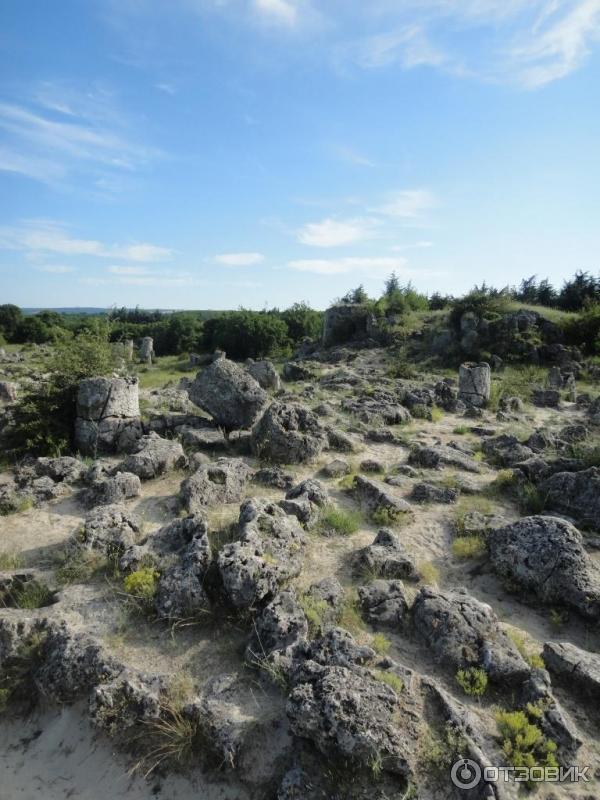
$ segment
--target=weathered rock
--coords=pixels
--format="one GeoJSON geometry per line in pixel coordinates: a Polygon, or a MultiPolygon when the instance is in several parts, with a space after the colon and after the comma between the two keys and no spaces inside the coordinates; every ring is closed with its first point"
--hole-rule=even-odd
{"type": "Polygon", "coordinates": [[[376,627],[382,627],[397,630],[405,623],[408,614],[409,602],[407,594],[401,581],[377,579],[358,589],[359,601],[364,615],[369,623],[376,627]]]}
{"type": "Polygon", "coordinates": [[[246,650],[246,661],[251,664],[258,664],[278,650],[280,658],[288,658],[290,666],[295,648],[301,640],[305,640],[308,634],[308,623],[305,615],[293,591],[285,590],[276,595],[272,601],[265,607],[255,620],[254,631],[250,642],[246,650]]]}
{"type": "MultiPolygon", "coordinates": [[[[321,636],[315,639],[308,644],[304,653],[306,661],[313,662],[322,666],[341,666],[350,668],[370,662],[376,655],[374,650],[368,646],[359,644],[349,632],[339,627],[331,627],[324,631],[321,636]]],[[[308,664],[299,662],[296,666],[296,677],[302,676],[308,664]]],[[[309,664],[308,669],[312,669],[309,664]]]]}
{"type": "Polygon", "coordinates": [[[46,457],[33,458],[29,457],[23,460],[15,469],[15,477],[19,486],[24,487],[41,477],[50,477],[54,482],[70,485],[78,483],[83,479],[88,468],[82,460],[68,456],[52,458],[46,457]]]}
{"type": "Polygon", "coordinates": [[[356,438],[345,432],[338,429],[329,428],[327,431],[327,437],[328,449],[340,452],[357,452],[360,448],[360,443],[356,438]]]}
{"type": "Polygon", "coordinates": [[[350,473],[351,471],[351,467],[347,462],[340,459],[336,459],[327,463],[322,469],[322,474],[328,478],[340,478],[350,473]]]}
{"type": "Polygon", "coordinates": [[[437,503],[450,504],[456,502],[460,493],[458,489],[449,487],[437,486],[427,483],[418,483],[414,485],[411,495],[412,500],[419,503],[437,503]]]}
{"type": "Polygon", "coordinates": [[[460,524],[455,523],[456,533],[461,536],[486,538],[487,534],[490,530],[506,526],[508,523],[507,519],[501,516],[493,514],[486,514],[476,511],[469,511],[460,518],[460,524]]]}
{"type": "Polygon", "coordinates": [[[558,408],[560,405],[560,392],[555,389],[543,389],[539,388],[533,390],[532,399],[533,404],[539,407],[547,407],[558,408]]]}
{"type": "Polygon", "coordinates": [[[329,502],[329,495],[324,485],[316,479],[311,478],[303,481],[288,491],[284,500],[280,501],[279,505],[284,509],[286,513],[294,516],[302,523],[308,527],[312,527],[318,521],[319,510],[329,502]]]}
{"type": "Polygon", "coordinates": [[[269,599],[276,594],[280,584],[299,574],[301,568],[305,535],[295,519],[289,516],[277,505],[263,500],[246,500],[240,508],[240,533],[238,541],[225,545],[218,556],[218,567],[226,596],[235,608],[248,608],[269,599]]]}
{"type": "Polygon", "coordinates": [[[544,662],[549,672],[563,685],[569,689],[576,689],[594,703],[597,709],[600,709],[600,655],[580,648],[569,642],[548,642],[544,644],[543,655],[544,662]]]}
{"type": "Polygon", "coordinates": [[[486,534],[491,562],[497,573],[515,582],[524,590],[532,593],[544,603],[555,603],[573,608],[586,618],[600,619],[600,570],[590,559],[583,546],[581,534],[573,525],[557,517],[532,516],[523,518],[503,528],[491,530],[486,534]]]}
{"type": "Polygon", "coordinates": [[[521,688],[518,705],[523,708],[535,707],[538,711],[538,717],[535,722],[541,729],[545,736],[556,744],[559,763],[566,767],[574,762],[582,741],[573,722],[555,698],[553,693],[549,674],[546,670],[537,668],[533,670],[521,688]]]}
{"type": "Polygon", "coordinates": [[[485,406],[490,398],[491,388],[491,370],[489,364],[483,362],[478,364],[472,363],[466,363],[461,365],[459,369],[459,378],[458,399],[471,406],[480,407],[485,406]]]}
{"type": "Polygon", "coordinates": [[[141,484],[140,479],[137,475],[127,472],[117,472],[114,476],[106,478],[93,485],[87,493],[88,497],[88,502],[90,506],[99,505],[110,505],[119,504],[128,499],[141,496],[141,484]]]}
{"type": "Polygon", "coordinates": [[[155,607],[158,617],[165,619],[190,619],[210,609],[210,602],[204,587],[206,573],[211,561],[211,551],[206,520],[197,516],[192,516],[182,520],[177,520],[168,527],[173,539],[180,538],[188,542],[180,549],[179,562],[162,571],[159,581],[155,601],[155,607]]]}
{"type": "Polygon", "coordinates": [[[415,633],[431,650],[435,660],[455,670],[472,667],[482,667],[493,681],[511,685],[520,684],[529,675],[530,669],[511,640],[501,628],[497,618],[491,607],[478,601],[463,590],[441,592],[425,587],[420,590],[413,606],[413,619],[415,633]]]}
{"type": "Polygon", "coordinates": [[[319,624],[321,629],[318,633],[323,633],[327,628],[335,624],[344,599],[344,591],[342,586],[336,578],[332,577],[327,577],[316,583],[312,584],[306,592],[306,596],[310,602],[314,603],[318,609],[319,615],[319,624]]]}
{"type": "Polygon", "coordinates": [[[183,448],[179,442],[162,438],[155,433],[150,433],[139,440],[135,453],[128,455],[120,467],[126,472],[132,473],[143,479],[151,479],[174,469],[184,467],[187,461],[183,448]]]}
{"type": "Polygon", "coordinates": [[[295,477],[292,473],[288,473],[276,466],[271,467],[265,467],[260,469],[255,472],[252,478],[253,481],[262,485],[287,491],[292,488],[295,482],[295,477]]]}
{"type": "Polygon", "coordinates": [[[263,389],[268,390],[279,391],[281,383],[279,375],[274,365],[270,360],[254,361],[248,360],[245,366],[247,371],[257,382],[263,389]]]}
{"type": "Polygon", "coordinates": [[[228,441],[222,429],[215,426],[206,425],[201,427],[184,426],[180,428],[181,442],[188,450],[207,450],[212,452],[226,450],[228,446],[228,441]]]}
{"type": "Polygon", "coordinates": [[[321,452],[327,441],[326,434],[313,412],[303,406],[273,402],[253,429],[251,443],[253,452],[260,458],[281,463],[303,463],[313,461],[321,452]]]}
{"type": "Polygon", "coordinates": [[[160,718],[161,710],[161,693],[164,684],[157,675],[146,675],[128,670],[124,670],[113,679],[100,684],[94,688],[90,703],[90,716],[95,725],[114,736],[119,736],[134,728],[160,718]]]}
{"type": "Polygon", "coordinates": [[[396,534],[386,528],[380,528],[372,544],[363,548],[356,553],[353,559],[354,570],[359,574],[373,575],[384,578],[401,578],[411,580],[419,580],[418,570],[412,559],[407,553],[396,534]]]}
{"type": "Polygon", "coordinates": [[[226,430],[248,429],[252,426],[267,403],[268,396],[255,379],[243,368],[226,359],[219,359],[197,375],[188,390],[190,398],[193,402],[212,416],[216,422],[226,430]]]}
{"type": "Polygon", "coordinates": [[[361,340],[368,336],[371,329],[371,324],[370,320],[372,312],[366,304],[356,303],[338,303],[327,309],[324,316],[323,336],[322,343],[325,348],[353,340],[361,340]]]}
{"type": "Polygon", "coordinates": [[[407,502],[401,498],[396,497],[389,492],[386,484],[378,480],[367,478],[358,474],[354,479],[353,487],[353,491],[360,505],[362,510],[371,515],[378,512],[386,512],[392,517],[400,517],[406,514],[412,514],[411,506],[407,502]]]}
{"type": "Polygon", "coordinates": [[[284,380],[289,381],[309,381],[314,380],[317,376],[315,368],[308,364],[294,361],[284,363],[282,372],[284,380]]]}
{"type": "Polygon", "coordinates": [[[77,543],[85,549],[97,549],[102,551],[109,557],[120,556],[128,548],[136,544],[140,537],[141,523],[138,517],[120,505],[106,505],[95,508],[87,515],[82,530],[75,538],[77,543]]]}
{"type": "Polygon", "coordinates": [[[502,435],[492,438],[482,440],[482,449],[486,456],[499,466],[508,467],[532,457],[534,453],[533,449],[528,446],[521,444],[518,439],[514,436],[506,434],[500,434],[502,435]]]}
{"type": "Polygon", "coordinates": [[[597,530],[600,529],[600,467],[592,467],[586,470],[575,472],[559,472],[552,475],[540,484],[540,491],[545,500],[545,507],[572,517],[582,524],[597,530]]]}
{"type": "Polygon", "coordinates": [[[342,401],[342,408],[349,413],[353,414],[362,422],[369,424],[408,424],[412,419],[411,414],[407,408],[399,402],[397,397],[393,392],[378,390],[371,394],[347,398],[342,401]]]}
{"type": "Polygon", "coordinates": [[[125,452],[133,447],[142,434],[139,405],[139,391],[137,378],[107,378],[100,377],[84,379],[80,382],[77,399],[75,430],[75,445],[82,454],[94,454],[98,452],[125,452]]]}
{"type": "Polygon", "coordinates": [[[454,448],[442,445],[436,446],[423,446],[417,445],[410,450],[409,461],[410,465],[433,469],[437,469],[443,466],[452,466],[457,467],[469,472],[477,473],[481,471],[481,467],[474,459],[454,448]]]}
{"type": "Polygon", "coordinates": [[[18,398],[18,386],[15,382],[5,381],[0,381],[0,401],[9,404],[16,402],[18,398]]]}
{"type": "Polygon", "coordinates": [[[140,361],[151,366],[153,358],[155,357],[153,337],[142,337],[139,348],[139,355],[140,361]]]}
{"type": "Polygon", "coordinates": [[[295,734],[311,740],[324,756],[346,758],[365,767],[377,762],[383,770],[396,774],[405,775],[410,772],[409,759],[415,744],[409,743],[410,731],[400,729],[392,720],[398,708],[398,696],[387,684],[375,680],[366,672],[360,673],[355,670],[337,666],[315,667],[307,680],[296,687],[290,695],[287,706],[287,713],[295,734]]]}
{"type": "Polygon", "coordinates": [[[218,504],[237,502],[241,500],[252,471],[248,465],[240,459],[220,458],[213,462],[200,466],[195,473],[181,483],[180,495],[182,504],[190,513],[199,512],[208,507],[218,504]]]}

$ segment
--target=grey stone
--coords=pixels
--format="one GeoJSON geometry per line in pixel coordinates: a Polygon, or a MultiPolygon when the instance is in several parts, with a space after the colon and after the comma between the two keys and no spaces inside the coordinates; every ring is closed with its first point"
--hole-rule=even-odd
{"type": "Polygon", "coordinates": [[[326,445],[326,434],[313,412],[301,405],[273,402],[253,429],[251,443],[253,452],[260,458],[276,462],[293,464],[314,461],[326,445]]]}
{"type": "Polygon", "coordinates": [[[273,363],[269,360],[264,360],[260,361],[254,361],[246,362],[245,368],[248,372],[264,390],[268,390],[279,391],[281,383],[279,375],[273,363]]]}
{"type": "Polygon", "coordinates": [[[490,398],[491,388],[491,370],[489,364],[483,362],[481,363],[466,363],[461,365],[459,369],[459,378],[458,399],[471,406],[480,407],[485,406],[490,398]]]}
{"type": "Polygon", "coordinates": [[[175,469],[184,467],[187,462],[186,456],[180,443],[176,441],[161,438],[158,434],[151,432],[139,440],[135,453],[128,455],[120,467],[126,472],[132,473],[143,479],[151,479],[175,469]]]}
{"type": "Polygon", "coordinates": [[[478,601],[463,590],[438,592],[427,586],[420,590],[413,606],[414,629],[418,638],[428,646],[436,660],[455,671],[462,668],[479,667],[484,668],[492,681],[516,686],[528,677],[530,669],[511,640],[501,628],[497,618],[491,607],[478,601]]]}
{"type": "Polygon", "coordinates": [[[252,426],[266,405],[268,396],[255,379],[243,368],[226,359],[219,359],[198,374],[188,390],[190,400],[212,416],[216,422],[226,430],[248,429],[252,426]]]}
{"type": "Polygon", "coordinates": [[[531,592],[543,603],[565,605],[574,609],[586,618],[596,620],[600,617],[600,570],[588,556],[583,546],[581,534],[573,525],[558,517],[530,516],[501,528],[488,531],[487,540],[491,562],[497,573],[515,582],[525,591],[531,592]]]}
{"type": "Polygon", "coordinates": [[[243,496],[252,471],[248,465],[240,459],[220,458],[213,462],[200,466],[193,475],[183,481],[180,490],[181,504],[191,513],[199,512],[206,508],[219,504],[239,502],[243,496]]]}
{"type": "Polygon", "coordinates": [[[377,579],[358,589],[359,601],[364,615],[368,622],[374,626],[399,630],[406,621],[409,608],[409,599],[401,581],[377,579]]]}
{"type": "Polygon", "coordinates": [[[414,466],[435,469],[445,466],[450,466],[457,467],[466,471],[476,473],[481,472],[481,467],[474,459],[454,448],[442,445],[436,446],[423,446],[417,445],[411,449],[409,457],[409,463],[414,466]]]}
{"type": "Polygon", "coordinates": [[[581,523],[596,530],[600,529],[600,467],[590,467],[589,469],[576,472],[557,472],[549,477],[540,484],[540,492],[545,499],[545,507],[573,517],[581,523]]]}
{"type": "Polygon", "coordinates": [[[401,516],[407,514],[412,514],[411,506],[404,500],[393,495],[388,490],[388,486],[381,481],[358,475],[354,477],[353,491],[360,505],[362,510],[369,514],[372,514],[381,510],[388,512],[393,516],[401,516]]]}
{"type": "Polygon", "coordinates": [[[411,499],[415,502],[422,503],[437,503],[450,504],[456,502],[460,494],[459,490],[449,487],[437,486],[427,483],[418,483],[414,485],[411,495],[411,499]]]}
{"type": "Polygon", "coordinates": [[[396,534],[388,528],[380,528],[372,544],[361,549],[353,556],[353,569],[358,574],[366,574],[384,578],[401,578],[416,581],[419,577],[417,568],[413,560],[407,553],[396,534]]]}

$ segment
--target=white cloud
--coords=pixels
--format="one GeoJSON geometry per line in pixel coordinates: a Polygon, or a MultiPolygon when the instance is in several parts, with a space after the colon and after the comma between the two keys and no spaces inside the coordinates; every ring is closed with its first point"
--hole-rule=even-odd
{"type": "Polygon", "coordinates": [[[420,66],[440,66],[446,62],[447,56],[429,41],[426,31],[418,25],[410,25],[405,27],[376,34],[354,43],[342,47],[338,52],[338,57],[349,58],[359,66],[366,69],[373,69],[385,67],[398,63],[403,69],[410,69],[420,66]]]}
{"type": "Polygon", "coordinates": [[[256,11],[263,17],[271,21],[288,26],[292,27],[298,22],[298,12],[296,6],[292,3],[285,0],[254,0],[253,5],[256,11]]]}
{"type": "Polygon", "coordinates": [[[355,219],[339,220],[328,218],[319,222],[308,223],[297,231],[297,240],[302,244],[314,247],[335,247],[357,243],[371,237],[373,232],[374,221],[367,219],[355,219]]]}
{"type": "Polygon", "coordinates": [[[111,265],[106,269],[111,273],[117,275],[143,275],[147,274],[149,270],[143,267],[133,266],[111,265]]]}
{"type": "Polygon", "coordinates": [[[416,219],[424,212],[434,208],[436,204],[436,200],[433,194],[429,190],[421,189],[414,190],[403,190],[390,193],[383,204],[372,209],[370,209],[373,213],[377,213],[385,216],[403,219],[416,219]]]}
{"type": "Polygon", "coordinates": [[[400,257],[346,257],[334,259],[305,259],[289,261],[287,265],[291,269],[303,272],[309,272],[324,275],[333,275],[357,272],[374,275],[385,275],[394,271],[400,274],[407,273],[407,259],[400,257]]]}
{"type": "Polygon", "coordinates": [[[38,270],[46,273],[57,274],[64,274],[71,273],[76,271],[74,267],[66,265],[60,265],[49,264],[45,265],[40,265],[35,268],[38,270]]]}
{"type": "Polygon", "coordinates": [[[343,145],[334,147],[333,151],[335,156],[340,160],[356,166],[371,167],[375,167],[376,165],[374,161],[351,147],[343,145]]]}
{"type": "Polygon", "coordinates": [[[214,260],[218,263],[230,267],[256,266],[264,261],[264,257],[261,253],[255,252],[232,252],[215,255],[214,260]]]}
{"type": "Polygon", "coordinates": [[[117,258],[141,262],[153,262],[167,259],[173,255],[173,251],[167,248],[145,243],[125,244],[106,244],[97,240],[75,238],[69,234],[64,225],[53,221],[42,220],[38,221],[23,222],[20,226],[8,226],[0,227],[0,249],[22,251],[30,255],[38,255],[42,253],[52,253],[71,256],[90,256],[102,258],[117,258]]]}
{"type": "Polygon", "coordinates": [[[132,173],[162,155],[159,150],[130,139],[128,116],[115,106],[113,96],[107,91],[90,89],[84,92],[77,92],[70,88],[47,82],[32,89],[29,95],[16,101],[0,100],[0,129],[4,131],[6,141],[4,150],[0,151],[0,170],[16,172],[44,183],[64,183],[66,178],[84,175],[95,183],[105,177],[120,173],[132,173]]]}
{"type": "Polygon", "coordinates": [[[543,10],[537,23],[529,34],[521,37],[522,41],[513,47],[511,54],[516,64],[521,82],[528,88],[536,88],[566,76],[578,68],[590,53],[595,43],[600,42],[600,0],[583,0],[561,17],[559,12],[565,4],[558,2],[543,10]]]}

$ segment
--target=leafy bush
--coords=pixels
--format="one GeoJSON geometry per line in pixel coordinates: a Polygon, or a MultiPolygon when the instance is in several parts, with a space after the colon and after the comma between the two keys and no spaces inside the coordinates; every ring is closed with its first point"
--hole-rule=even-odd
{"type": "Polygon", "coordinates": [[[35,388],[28,390],[21,401],[15,409],[12,423],[5,432],[8,453],[14,458],[23,455],[46,455],[55,456],[70,450],[73,442],[76,407],[76,399],[79,383],[84,378],[109,374],[114,367],[112,350],[108,342],[108,328],[106,324],[97,326],[96,331],[83,333],[67,344],[58,345],[44,366],[44,371],[50,373],[48,380],[36,384],[35,388]]]}
{"type": "Polygon", "coordinates": [[[256,312],[242,309],[235,312],[229,312],[206,322],[204,326],[203,339],[204,348],[209,350],[220,349],[225,351],[229,357],[236,359],[259,358],[289,353],[290,343],[287,325],[276,312],[256,312]]]}
{"type": "Polygon", "coordinates": [[[507,289],[499,290],[488,287],[484,284],[480,287],[475,286],[473,290],[464,296],[453,301],[449,319],[451,326],[459,333],[461,320],[464,313],[471,312],[480,318],[487,319],[493,318],[507,312],[510,300],[507,289]]]}
{"type": "Polygon", "coordinates": [[[144,601],[149,601],[153,599],[157,591],[159,573],[151,567],[145,567],[136,571],[125,577],[123,583],[126,593],[137,599],[144,601]]]}
{"type": "Polygon", "coordinates": [[[281,312],[281,318],[287,327],[289,339],[293,342],[296,343],[307,337],[313,339],[317,338],[321,332],[323,320],[323,313],[315,310],[305,303],[295,303],[289,308],[281,312]]]}
{"type": "Polygon", "coordinates": [[[456,681],[467,695],[479,698],[486,692],[488,685],[488,675],[484,669],[476,667],[471,667],[466,669],[460,669],[456,674],[456,681]]]}
{"type": "Polygon", "coordinates": [[[388,653],[391,647],[391,641],[382,633],[377,633],[373,635],[370,645],[376,653],[380,655],[384,655],[388,653]]]}
{"type": "Polygon", "coordinates": [[[424,584],[429,585],[437,584],[440,578],[440,573],[438,568],[431,562],[422,562],[418,564],[417,568],[420,578],[424,584]]]}
{"type": "Polygon", "coordinates": [[[404,511],[391,507],[380,506],[371,512],[371,520],[377,525],[384,527],[394,527],[406,520],[409,516],[410,512],[404,511]]]}
{"type": "MultiPolygon", "coordinates": [[[[502,742],[502,750],[509,764],[516,767],[558,767],[556,755],[557,746],[555,742],[546,738],[541,730],[536,724],[532,723],[525,712],[521,710],[515,711],[501,711],[496,714],[496,722],[502,742]]],[[[531,784],[525,784],[530,788],[531,784]]]]}

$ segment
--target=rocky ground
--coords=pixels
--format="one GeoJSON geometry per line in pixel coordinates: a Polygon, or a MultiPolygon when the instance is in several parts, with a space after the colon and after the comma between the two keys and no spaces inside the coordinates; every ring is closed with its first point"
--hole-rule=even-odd
{"type": "Polygon", "coordinates": [[[261,798],[510,798],[518,795],[516,785],[483,781],[473,790],[457,790],[450,781],[450,766],[462,756],[483,765],[589,765],[591,782],[540,784],[537,797],[590,799],[599,796],[600,758],[600,489],[598,403],[585,395],[545,387],[535,406],[506,396],[483,409],[462,401],[449,373],[390,378],[391,355],[383,349],[337,350],[283,366],[284,382],[268,362],[244,367],[220,358],[180,386],[142,392],[144,417],[139,419],[136,382],[116,384],[110,403],[103,401],[104,384],[92,383],[80,397],[78,428],[85,458],[29,459],[1,476],[0,593],[0,696],[6,708],[1,725],[4,797],[261,798]]]}

